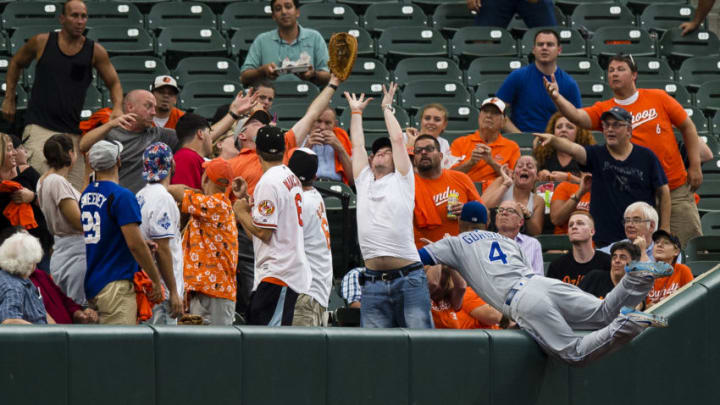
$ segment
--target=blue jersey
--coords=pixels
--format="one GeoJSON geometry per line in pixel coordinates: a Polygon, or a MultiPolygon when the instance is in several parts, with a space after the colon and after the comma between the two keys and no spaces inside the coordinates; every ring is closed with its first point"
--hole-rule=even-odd
{"type": "Polygon", "coordinates": [[[121,230],[121,226],[133,223],[141,223],[141,212],[136,198],[132,192],[111,181],[100,181],[89,184],[80,198],[81,218],[86,246],[87,270],[85,281],[85,291],[88,299],[95,297],[108,283],[120,280],[132,280],[134,274],[139,268],[127,245],[121,230]]]}

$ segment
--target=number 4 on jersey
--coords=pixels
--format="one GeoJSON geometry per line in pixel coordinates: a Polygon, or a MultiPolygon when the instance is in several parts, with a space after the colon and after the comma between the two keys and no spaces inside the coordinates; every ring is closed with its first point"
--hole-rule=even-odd
{"type": "Polygon", "coordinates": [[[490,250],[489,256],[489,260],[492,262],[500,260],[503,264],[507,264],[507,258],[506,254],[504,254],[500,247],[499,242],[496,241],[492,243],[490,250]]]}

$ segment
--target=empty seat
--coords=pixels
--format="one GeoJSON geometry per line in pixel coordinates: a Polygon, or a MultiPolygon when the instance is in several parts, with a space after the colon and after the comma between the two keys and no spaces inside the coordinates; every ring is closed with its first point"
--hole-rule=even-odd
{"type": "Polygon", "coordinates": [[[59,31],[60,29],[59,25],[54,24],[49,26],[39,25],[29,25],[20,27],[15,29],[9,40],[9,53],[12,55],[16,54],[19,49],[27,42],[27,40],[36,35],[42,33],[46,33],[50,31],[59,31]]]}
{"type": "Polygon", "coordinates": [[[241,66],[255,38],[262,33],[268,31],[268,28],[263,26],[251,26],[237,31],[232,35],[230,43],[230,52],[233,57],[238,56],[239,58],[241,66]]]}
{"type": "Polygon", "coordinates": [[[144,27],[144,17],[136,5],[131,3],[109,2],[86,2],[88,13],[87,28],[112,26],[135,27],[144,27]]]}
{"type": "Polygon", "coordinates": [[[571,20],[571,27],[574,28],[584,27],[591,31],[595,31],[602,27],[636,25],[635,17],[627,7],[619,4],[593,3],[591,4],[587,3],[578,5],[572,13],[571,20]]]}
{"type": "MultiPolygon", "coordinates": [[[[141,89],[150,91],[153,83],[152,81],[133,79],[135,80],[125,80],[121,81],[122,86],[124,95],[132,90],[141,89]]],[[[112,106],[113,102],[109,91],[104,85],[100,88],[103,98],[103,102],[105,106],[112,106]]]]}
{"type": "Polygon", "coordinates": [[[699,109],[714,111],[717,118],[718,114],[717,111],[720,110],[720,80],[714,80],[702,84],[696,95],[696,105],[699,109]]]}
{"type": "Polygon", "coordinates": [[[703,235],[707,236],[714,235],[720,235],[720,212],[711,212],[704,215],[701,219],[702,229],[703,235]]]}
{"type": "Polygon", "coordinates": [[[382,61],[374,58],[362,57],[358,57],[356,60],[351,72],[351,76],[355,79],[389,81],[390,79],[390,73],[382,61]]]}
{"type": "Polygon", "coordinates": [[[720,198],[720,180],[704,180],[700,187],[696,192],[701,198],[711,197],[716,198],[720,198]]]}
{"type": "Polygon", "coordinates": [[[672,68],[678,69],[684,59],[699,56],[715,56],[720,55],[720,41],[714,32],[698,30],[690,33],[683,37],[679,28],[672,28],[665,32],[662,36],[659,42],[659,51],[660,55],[667,57],[672,68]]]}
{"type": "Polygon", "coordinates": [[[401,105],[407,110],[419,110],[423,105],[435,102],[443,104],[463,104],[469,106],[471,105],[471,96],[461,82],[424,80],[411,82],[406,85],[402,92],[402,100],[401,105]]]}
{"type": "Polygon", "coordinates": [[[536,238],[540,243],[542,250],[544,262],[550,262],[562,256],[571,250],[572,246],[567,235],[553,234],[541,234],[536,236],[536,238]]]}
{"type": "Polygon", "coordinates": [[[447,56],[447,43],[439,31],[430,28],[422,27],[395,27],[384,30],[378,41],[378,54],[382,57],[386,59],[386,64],[390,67],[394,67],[398,59],[406,57],[429,56],[447,56]]]}
{"type": "Polygon", "coordinates": [[[449,3],[444,3],[437,6],[434,11],[431,18],[433,28],[445,32],[454,32],[461,28],[474,25],[475,19],[475,14],[471,13],[465,2],[462,2],[457,4],[449,3]]]}
{"type": "Polygon", "coordinates": [[[183,57],[193,55],[223,55],[227,54],[227,45],[225,40],[218,30],[211,28],[192,27],[180,26],[173,26],[168,28],[163,29],[158,39],[157,53],[161,56],[166,56],[166,63],[172,68],[176,61],[183,57]]]}
{"type": "Polygon", "coordinates": [[[110,55],[150,55],[154,53],[154,42],[152,37],[149,32],[142,28],[128,28],[120,26],[112,26],[94,30],[89,30],[87,37],[96,41],[103,45],[110,55]]]}
{"type": "Polygon", "coordinates": [[[281,128],[288,130],[292,128],[305,114],[308,107],[308,103],[293,103],[281,102],[275,101],[271,109],[271,114],[278,117],[277,125],[281,128]]]}
{"type": "Polygon", "coordinates": [[[302,81],[280,81],[274,83],[275,91],[275,102],[286,104],[290,103],[295,104],[304,103],[306,109],[319,93],[318,87],[311,83],[302,81]]]}
{"type": "Polygon", "coordinates": [[[692,97],[684,86],[679,82],[656,80],[649,80],[639,79],[637,82],[637,87],[640,88],[663,89],[670,95],[676,99],[682,105],[692,105],[692,97]]]}
{"type": "MultiPolygon", "coordinates": [[[[684,22],[691,21],[694,15],[694,8],[687,4],[665,4],[663,0],[663,4],[651,4],[647,6],[639,17],[640,27],[649,31],[663,32],[669,29],[677,27],[684,22]]],[[[701,24],[700,29],[705,29],[704,24],[701,24]]]]}
{"type": "MultiPolygon", "coordinates": [[[[347,102],[344,95],[345,91],[359,95],[363,92],[366,97],[373,97],[374,99],[371,103],[371,105],[379,105],[383,95],[382,87],[385,82],[377,80],[354,80],[351,75],[350,79],[342,83],[331,99],[331,106],[336,109],[342,110],[347,108],[347,102]]],[[[393,104],[398,105],[401,97],[400,91],[398,90],[395,95],[395,99],[393,104]]]]}
{"type": "Polygon", "coordinates": [[[497,92],[503,83],[505,79],[492,79],[488,80],[484,80],[477,83],[477,87],[475,91],[474,98],[474,105],[479,108],[483,100],[490,97],[495,97],[497,92]]]}
{"type": "Polygon", "coordinates": [[[225,106],[229,103],[225,103],[221,104],[209,104],[203,105],[194,109],[193,113],[201,116],[211,120],[214,116],[217,110],[221,106],[225,106]]]}
{"type": "Polygon", "coordinates": [[[720,80],[720,56],[701,56],[699,57],[694,57],[684,60],[678,72],[678,81],[682,83],[690,88],[697,89],[701,87],[702,83],[713,80],[720,80]]]}
{"type": "Polygon", "coordinates": [[[663,80],[668,80],[670,81],[675,80],[675,75],[673,70],[669,65],[666,59],[654,56],[635,57],[633,54],[639,77],[646,79],[663,80]]]}
{"type": "Polygon", "coordinates": [[[720,235],[710,235],[708,236],[698,236],[693,238],[688,241],[685,250],[686,257],[688,262],[697,261],[708,261],[712,260],[716,261],[720,261],[720,235]]]}
{"type": "Polygon", "coordinates": [[[576,80],[580,91],[582,106],[588,106],[593,104],[596,102],[609,99],[613,97],[613,93],[609,86],[602,81],[588,80],[576,80]]]}
{"type": "Polygon", "coordinates": [[[264,2],[231,2],[224,10],[220,17],[220,29],[225,32],[236,31],[240,32],[252,27],[264,27],[266,31],[277,28],[271,16],[272,12],[269,4],[264,2]],[[239,26],[244,29],[238,30],[239,26]]]}
{"type": "MultiPolygon", "coordinates": [[[[16,86],[16,110],[26,110],[28,103],[28,98],[29,98],[28,94],[22,86],[16,86]]],[[[4,80],[0,86],[0,98],[4,99],[6,94],[6,84],[4,80]]]]}
{"type": "Polygon", "coordinates": [[[81,120],[88,119],[92,114],[94,112],[104,106],[102,93],[94,86],[88,86],[84,103],[80,113],[81,120]]]}
{"type": "Polygon", "coordinates": [[[391,27],[410,26],[427,26],[427,17],[420,7],[416,5],[400,3],[378,3],[368,7],[364,14],[363,23],[364,28],[371,32],[379,34],[386,29],[391,27]]]}
{"type": "MultiPolygon", "coordinates": [[[[702,274],[714,268],[720,264],[720,261],[712,260],[707,261],[697,261],[687,262],[686,265],[690,268],[692,273],[695,278],[702,274]]],[[[704,217],[710,214],[709,212],[702,217],[704,217]]]]}
{"type": "Polygon", "coordinates": [[[402,86],[412,81],[431,80],[441,80],[463,82],[463,75],[461,70],[453,60],[443,57],[416,57],[414,58],[405,58],[398,63],[394,71],[394,80],[402,86]]]}
{"type": "Polygon", "coordinates": [[[212,80],[229,81],[240,80],[240,70],[238,64],[234,60],[223,57],[190,57],[181,59],[174,71],[174,75],[180,85],[195,80],[212,80]]]}
{"type": "Polygon", "coordinates": [[[353,9],[349,5],[320,3],[318,4],[306,4],[300,7],[300,15],[298,22],[300,25],[311,28],[318,25],[329,25],[327,24],[344,25],[347,29],[359,26],[359,18],[353,9]]]}
{"type": "Polygon", "coordinates": [[[10,46],[9,43],[9,39],[4,31],[0,31],[0,54],[7,54],[9,51],[10,46]]]}
{"type": "Polygon", "coordinates": [[[22,1],[16,1],[6,5],[2,15],[2,25],[4,29],[16,29],[24,26],[33,25],[46,25],[46,32],[48,26],[55,26],[59,24],[58,18],[62,11],[62,4],[58,3],[46,2],[39,1],[35,2],[31,1],[26,2],[22,1]]]}
{"type": "Polygon", "coordinates": [[[148,22],[148,28],[152,30],[159,30],[174,26],[216,28],[217,24],[216,17],[208,5],[198,2],[182,1],[184,2],[169,2],[159,3],[153,6],[147,18],[148,22]]]}
{"type": "Polygon", "coordinates": [[[358,42],[358,56],[375,57],[376,55],[376,48],[374,39],[370,35],[368,31],[363,28],[357,27],[350,27],[342,25],[330,24],[328,25],[320,25],[313,27],[315,29],[322,35],[326,42],[329,40],[333,33],[340,32],[348,32],[356,38],[358,42]]]}
{"type": "Polygon", "coordinates": [[[191,110],[204,105],[215,104],[224,104],[231,103],[238,92],[242,91],[242,85],[236,81],[193,81],[185,84],[179,96],[179,104],[181,108],[191,110]]]}
{"type": "Polygon", "coordinates": [[[691,120],[692,120],[696,127],[698,134],[702,136],[707,136],[710,131],[710,127],[707,118],[699,108],[690,106],[685,106],[683,107],[691,120]]]}
{"type": "MultiPolygon", "coordinates": [[[[459,136],[463,136],[468,134],[474,132],[478,124],[478,117],[479,113],[478,109],[466,104],[450,104],[442,103],[448,112],[447,120],[448,120],[447,126],[441,136],[450,142],[459,136]]],[[[419,129],[421,118],[419,110],[412,123],[419,129]]]]}
{"type": "Polygon", "coordinates": [[[586,42],[580,32],[576,29],[561,27],[536,27],[527,30],[520,41],[521,46],[520,53],[523,55],[530,55],[534,46],[534,41],[537,33],[542,30],[553,29],[558,35],[560,39],[560,45],[562,48],[561,57],[566,56],[587,56],[587,51],[586,42]]]}
{"type": "Polygon", "coordinates": [[[595,32],[590,44],[590,53],[593,55],[599,55],[606,58],[621,53],[631,54],[634,56],[656,56],[656,50],[655,42],[650,37],[649,32],[633,26],[613,26],[600,28],[595,32]]]}
{"type": "Polygon", "coordinates": [[[564,58],[558,58],[557,63],[558,67],[572,76],[576,80],[586,80],[603,81],[605,78],[605,72],[594,58],[584,57],[568,57],[564,58]]]}
{"type": "MultiPolygon", "coordinates": [[[[379,103],[371,103],[363,112],[363,130],[367,133],[377,133],[387,137],[387,130],[384,117],[384,114],[379,103]]],[[[407,112],[402,108],[398,106],[395,106],[395,115],[402,128],[408,127],[410,124],[410,120],[407,112]]],[[[339,118],[340,127],[350,129],[351,113],[350,109],[344,109],[339,118]]],[[[369,149],[372,143],[367,143],[365,148],[369,149]]]]}
{"type": "Polygon", "coordinates": [[[519,69],[527,64],[523,58],[519,57],[488,57],[486,58],[478,58],[472,61],[466,72],[466,82],[468,86],[474,87],[481,81],[494,79],[503,80],[513,71],[519,69]]]}
{"type": "Polygon", "coordinates": [[[151,84],[156,76],[163,75],[169,75],[170,71],[165,64],[164,60],[153,56],[131,55],[113,56],[110,60],[123,83],[127,80],[144,80],[151,84]]]}
{"type": "Polygon", "coordinates": [[[505,29],[494,27],[483,27],[475,26],[462,28],[456,32],[451,41],[451,45],[452,55],[458,58],[462,61],[461,66],[468,66],[471,60],[477,57],[498,56],[517,56],[517,47],[515,39],[505,29]]]}
{"type": "Polygon", "coordinates": [[[504,137],[517,143],[521,150],[532,151],[533,143],[535,136],[531,133],[522,132],[524,133],[509,133],[503,134],[504,137]]]}

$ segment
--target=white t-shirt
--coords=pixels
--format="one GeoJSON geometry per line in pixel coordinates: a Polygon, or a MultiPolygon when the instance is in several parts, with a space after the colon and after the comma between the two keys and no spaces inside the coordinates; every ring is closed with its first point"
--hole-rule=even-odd
{"type": "Polygon", "coordinates": [[[157,127],[164,128],[166,123],[169,121],[169,116],[165,118],[154,117],[153,120],[153,121],[156,126],[157,127]]]}
{"type": "Polygon", "coordinates": [[[297,293],[307,293],[311,283],[311,270],[304,250],[302,216],[303,203],[301,182],[286,165],[279,165],[271,168],[264,173],[257,184],[254,191],[254,205],[252,209],[252,218],[255,226],[274,230],[268,244],[253,235],[253,244],[255,259],[255,275],[253,289],[254,291],[261,281],[268,277],[273,277],[281,280],[297,293]]]}
{"type": "Polygon", "coordinates": [[[184,289],[183,266],[183,255],[180,231],[180,213],[177,204],[171,195],[161,183],[149,183],[136,194],[141,210],[142,221],[140,229],[144,237],[149,240],[169,238],[169,246],[173,263],[173,272],[178,292],[182,298],[184,289]]]}
{"type": "Polygon", "coordinates": [[[42,212],[46,219],[48,229],[54,236],[82,235],[81,231],[75,230],[62,213],[60,206],[60,202],[65,199],[72,199],[77,205],[80,198],[80,193],[63,177],[54,173],[48,175],[37,184],[37,194],[38,202],[42,212]]]}
{"type": "Polygon", "coordinates": [[[306,256],[309,263],[312,275],[311,287],[307,293],[322,305],[327,308],[332,284],[333,272],[329,225],[323,199],[319,192],[315,188],[303,191],[303,208],[302,215],[303,223],[304,245],[306,256]]]}
{"type": "Polygon", "coordinates": [[[414,173],[411,169],[404,177],[396,171],[376,180],[368,165],[361,172],[355,179],[355,183],[357,191],[357,219],[359,243],[364,260],[384,256],[407,259],[416,262],[420,260],[414,241],[413,226],[414,194],[414,173]]]}
{"type": "Polygon", "coordinates": [[[445,139],[439,136],[438,135],[437,139],[440,145],[441,152],[445,155],[450,154],[450,146],[449,142],[445,139]]]}

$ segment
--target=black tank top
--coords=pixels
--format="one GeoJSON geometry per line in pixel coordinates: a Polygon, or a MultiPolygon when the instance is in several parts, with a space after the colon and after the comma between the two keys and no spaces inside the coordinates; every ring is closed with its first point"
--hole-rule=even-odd
{"type": "Polygon", "coordinates": [[[80,114],[85,100],[87,89],[92,79],[92,60],[94,48],[94,41],[86,38],[83,47],[77,54],[70,56],[63,54],[58,45],[58,32],[50,32],[44,51],[35,68],[35,77],[26,114],[26,123],[31,124],[36,124],[51,130],[60,132],[80,134],[79,128],[80,114]]]}

